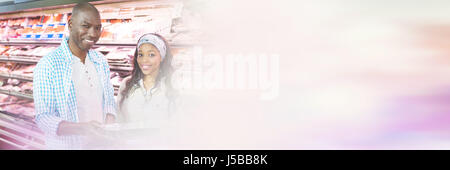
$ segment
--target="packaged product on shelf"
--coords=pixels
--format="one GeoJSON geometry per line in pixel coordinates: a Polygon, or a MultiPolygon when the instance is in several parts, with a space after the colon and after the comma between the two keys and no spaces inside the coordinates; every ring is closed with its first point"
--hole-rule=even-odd
{"type": "Polygon", "coordinates": [[[117,76],[118,76],[120,75],[116,72],[112,72],[111,71],[110,76],[111,79],[117,76]]]}
{"type": "Polygon", "coordinates": [[[38,39],[41,38],[42,34],[44,30],[43,28],[43,24],[39,24],[35,25],[35,26],[33,30],[33,34],[32,38],[38,39]]]}
{"type": "Polygon", "coordinates": [[[60,39],[64,37],[64,34],[66,23],[58,23],[58,24],[54,31],[55,31],[56,37],[56,38],[60,38],[60,39]]]}
{"type": "Polygon", "coordinates": [[[13,86],[18,86],[21,82],[20,81],[16,79],[11,79],[11,78],[7,80],[7,84],[9,84],[13,86]]]}
{"type": "Polygon", "coordinates": [[[120,84],[123,79],[124,78],[120,76],[116,76],[111,79],[111,84],[112,82],[113,86],[120,86],[120,84]]]}
{"type": "Polygon", "coordinates": [[[16,93],[27,94],[32,95],[32,82],[22,81],[16,79],[10,78],[8,79],[0,79],[2,86],[0,86],[0,90],[5,91],[18,92],[16,93]]]}
{"type": "Polygon", "coordinates": [[[12,114],[19,116],[25,117],[29,119],[33,119],[35,115],[34,112],[34,105],[32,101],[24,99],[20,99],[16,97],[3,94],[0,94],[0,102],[3,104],[0,104],[0,111],[5,111],[12,114]]]}
{"type": "Polygon", "coordinates": [[[52,38],[56,37],[55,34],[55,24],[51,23],[49,24],[47,24],[47,25],[44,32],[43,37],[44,38],[48,39],[52,39],[52,38]]]}
{"type": "Polygon", "coordinates": [[[4,74],[9,72],[9,68],[7,67],[6,63],[0,63],[0,73],[4,74]]]}
{"type": "Polygon", "coordinates": [[[111,32],[109,28],[111,25],[111,24],[110,20],[103,19],[102,21],[101,19],[102,27],[102,32],[100,38],[103,41],[112,41],[113,39],[113,33],[111,32]]]}
{"type": "Polygon", "coordinates": [[[12,38],[16,38],[20,37],[20,35],[17,31],[18,28],[19,30],[19,27],[17,26],[10,26],[12,27],[8,27],[8,29],[6,29],[7,34],[6,38],[8,39],[12,38]]]}
{"type": "Polygon", "coordinates": [[[130,60],[133,57],[134,53],[134,48],[125,48],[119,47],[108,53],[106,56],[107,59],[110,64],[112,63],[123,64],[127,63],[131,63],[130,60]]]}
{"type": "Polygon", "coordinates": [[[0,45],[0,56],[3,56],[5,52],[9,49],[9,46],[6,46],[0,45]]]}
{"type": "Polygon", "coordinates": [[[0,103],[5,104],[3,103],[8,103],[10,101],[11,97],[12,96],[5,94],[1,94],[0,92],[0,103]]]}
{"type": "Polygon", "coordinates": [[[34,52],[33,54],[35,55],[33,56],[37,56],[42,57],[46,55],[58,47],[56,46],[39,46],[41,47],[37,47],[34,52]]]}
{"type": "Polygon", "coordinates": [[[17,50],[18,49],[14,46],[12,46],[6,51],[5,51],[4,55],[6,56],[10,56],[12,52],[14,54],[17,50]]]}
{"type": "Polygon", "coordinates": [[[27,25],[22,32],[21,38],[31,38],[32,36],[32,31],[33,25],[27,25]]]}
{"type": "Polygon", "coordinates": [[[6,90],[18,92],[21,90],[20,87],[9,84],[5,83],[7,84],[4,83],[3,86],[0,87],[1,90],[6,90]]]}
{"type": "Polygon", "coordinates": [[[42,38],[46,39],[61,38],[62,38],[63,32],[65,29],[65,23],[61,21],[63,21],[63,15],[65,14],[53,14],[55,15],[44,16],[44,18],[43,22],[46,27],[44,34],[42,38]]]}
{"type": "Polygon", "coordinates": [[[20,64],[10,72],[11,74],[23,76],[28,77],[32,77],[33,73],[33,71],[36,65],[26,65],[20,64]]]}
{"type": "Polygon", "coordinates": [[[32,82],[23,82],[19,84],[20,90],[21,88],[20,92],[28,94],[32,94],[33,87],[32,82]]]}
{"type": "Polygon", "coordinates": [[[99,52],[100,52],[104,55],[106,56],[106,55],[112,51],[114,51],[118,48],[116,47],[105,46],[101,46],[97,48],[94,49],[99,52]]]}
{"type": "Polygon", "coordinates": [[[12,57],[13,56],[25,56],[27,55],[26,52],[30,46],[11,46],[7,53],[8,55],[12,57]]]}
{"type": "Polygon", "coordinates": [[[127,41],[131,38],[127,38],[123,36],[121,36],[122,33],[120,32],[128,32],[122,30],[133,30],[133,28],[128,26],[123,26],[121,25],[126,25],[129,21],[130,23],[130,19],[108,19],[103,21],[105,21],[106,22],[102,22],[103,31],[101,37],[101,41],[107,41],[105,42],[119,40],[119,39],[122,41],[127,41]]]}

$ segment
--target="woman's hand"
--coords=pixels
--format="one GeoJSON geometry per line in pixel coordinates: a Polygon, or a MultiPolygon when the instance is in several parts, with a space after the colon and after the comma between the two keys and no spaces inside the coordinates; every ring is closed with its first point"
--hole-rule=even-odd
{"type": "Polygon", "coordinates": [[[110,124],[115,123],[116,119],[115,121],[115,116],[109,113],[106,115],[105,124],[110,124]]]}

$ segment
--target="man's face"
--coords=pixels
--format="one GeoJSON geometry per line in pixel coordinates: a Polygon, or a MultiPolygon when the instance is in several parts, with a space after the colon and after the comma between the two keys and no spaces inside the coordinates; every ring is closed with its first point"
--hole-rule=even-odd
{"type": "Polygon", "coordinates": [[[86,10],[80,12],[77,17],[72,18],[69,22],[70,39],[77,45],[79,49],[83,51],[87,51],[98,41],[101,34],[102,29],[101,22],[99,14],[93,11],[91,11],[86,10]]]}

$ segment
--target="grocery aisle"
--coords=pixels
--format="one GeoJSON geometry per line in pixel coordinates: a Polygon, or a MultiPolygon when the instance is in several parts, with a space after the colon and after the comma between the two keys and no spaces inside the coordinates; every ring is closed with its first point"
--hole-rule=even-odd
{"type": "MultiPolygon", "coordinates": [[[[33,122],[35,116],[33,98],[33,70],[40,59],[58,47],[63,37],[68,34],[67,22],[71,16],[70,12],[74,4],[69,4],[64,5],[50,6],[43,8],[33,8],[20,11],[4,12],[0,11],[0,149],[41,149],[44,145],[42,134],[33,122]]],[[[111,73],[111,81],[114,87],[116,96],[121,80],[131,74],[131,60],[134,54],[137,38],[141,35],[148,32],[157,33],[166,37],[174,50],[174,57],[181,55],[192,43],[192,38],[186,35],[186,29],[183,25],[182,19],[183,1],[156,1],[144,0],[138,1],[112,0],[90,2],[98,8],[102,19],[103,32],[100,39],[94,47],[94,49],[104,54],[110,65],[111,73]]]]}

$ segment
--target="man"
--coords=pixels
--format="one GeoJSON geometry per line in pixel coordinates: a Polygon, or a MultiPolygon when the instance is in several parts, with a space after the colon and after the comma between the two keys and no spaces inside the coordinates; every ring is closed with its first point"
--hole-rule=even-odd
{"type": "Polygon", "coordinates": [[[67,24],[70,32],[70,36],[64,38],[61,44],[57,49],[41,59],[34,70],[33,91],[35,106],[36,116],[35,120],[40,129],[45,132],[47,149],[85,149],[86,143],[92,139],[105,139],[104,133],[100,127],[101,123],[114,123],[116,114],[116,106],[114,100],[114,91],[110,79],[110,73],[108,63],[102,54],[91,49],[91,48],[98,40],[101,34],[101,21],[99,12],[94,6],[88,3],[79,3],[73,8],[71,17],[67,24]]]}

